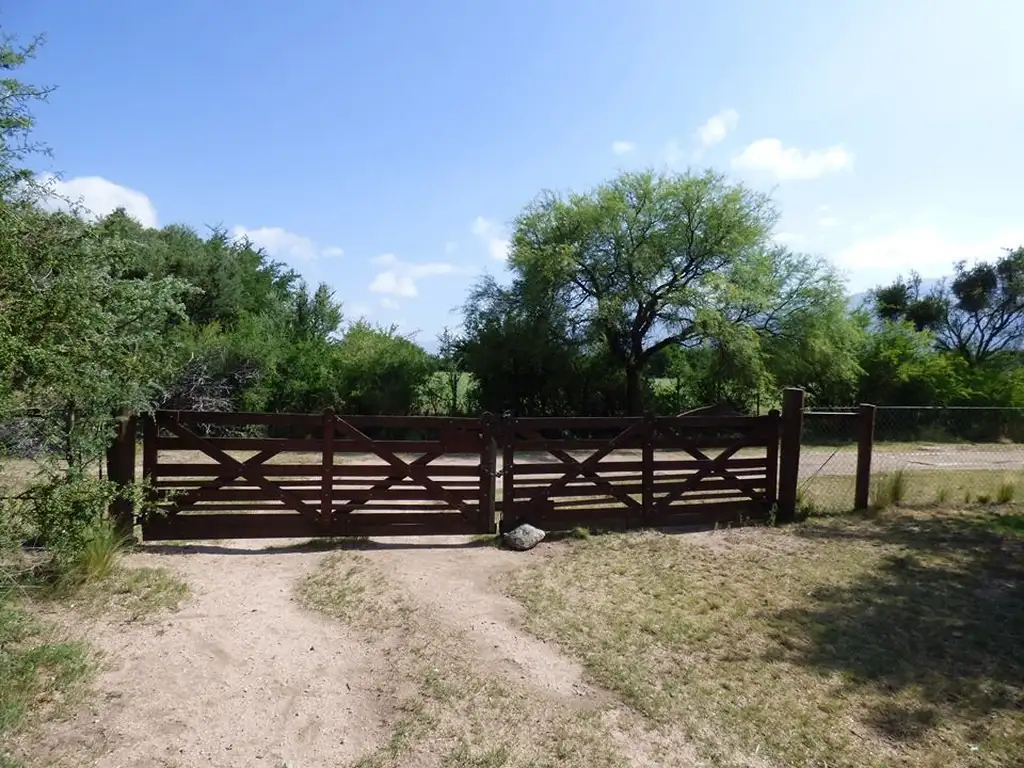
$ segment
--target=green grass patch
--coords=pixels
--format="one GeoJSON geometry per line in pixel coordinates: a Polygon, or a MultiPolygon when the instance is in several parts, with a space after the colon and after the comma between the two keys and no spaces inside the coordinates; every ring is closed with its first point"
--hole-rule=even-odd
{"type": "MultiPolygon", "coordinates": [[[[60,638],[54,629],[31,615],[20,603],[10,589],[0,592],[0,745],[8,744],[11,738],[31,722],[33,715],[60,708],[79,692],[91,669],[85,645],[60,638]]],[[[17,765],[12,756],[7,754],[4,746],[0,746],[0,765],[17,765]]]]}
{"type": "Polygon", "coordinates": [[[792,526],[681,536],[634,534],[596,538],[576,545],[565,555],[516,572],[509,580],[510,592],[526,606],[528,628],[581,659],[593,681],[613,691],[653,723],[679,729],[709,765],[885,766],[1023,765],[1024,754],[1024,547],[1022,515],[980,509],[968,512],[897,510],[876,518],[825,517],[792,526]]]}
{"type": "MultiPolygon", "coordinates": [[[[899,469],[891,472],[876,473],[871,477],[870,496],[871,506],[878,509],[894,506],[904,506],[914,508],[996,503],[1005,504],[1024,497],[1024,472],[968,469],[916,470],[899,469]]],[[[832,475],[823,474],[801,479],[799,500],[807,515],[849,512],[854,506],[855,479],[853,475],[832,475]]]]}

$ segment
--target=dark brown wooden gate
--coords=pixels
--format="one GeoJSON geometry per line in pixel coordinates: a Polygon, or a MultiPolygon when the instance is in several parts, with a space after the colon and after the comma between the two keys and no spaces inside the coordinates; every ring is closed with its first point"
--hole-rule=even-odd
{"type": "Polygon", "coordinates": [[[503,438],[503,480],[501,513],[507,527],[526,520],[543,528],[564,529],[579,526],[615,529],[651,526],[679,526],[767,519],[777,500],[780,413],[774,411],[765,416],[713,415],[687,415],[665,418],[517,418],[506,423],[503,438]]]}
{"type": "Polygon", "coordinates": [[[144,424],[143,473],[152,486],[159,514],[145,516],[141,524],[144,539],[155,540],[485,533],[495,531],[495,445],[491,420],[426,417],[361,417],[320,414],[216,413],[159,411],[144,424]]]}

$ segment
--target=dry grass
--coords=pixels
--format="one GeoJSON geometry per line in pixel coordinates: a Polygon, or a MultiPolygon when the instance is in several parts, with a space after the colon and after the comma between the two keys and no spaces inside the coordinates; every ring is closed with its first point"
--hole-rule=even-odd
{"type": "Polygon", "coordinates": [[[298,598],[307,606],[353,626],[378,647],[387,673],[382,679],[383,694],[395,704],[390,736],[377,750],[357,761],[356,768],[382,768],[427,762],[447,766],[490,768],[574,766],[596,768],[628,765],[616,751],[609,735],[595,721],[595,712],[567,711],[547,702],[539,703],[523,690],[502,678],[481,671],[467,652],[468,642],[433,616],[427,608],[409,602],[357,552],[342,552],[330,555],[298,586],[298,598]]]}
{"type": "MultiPolygon", "coordinates": [[[[886,507],[895,504],[916,508],[954,505],[960,507],[971,504],[1007,503],[1024,497],[1024,472],[1017,471],[949,468],[938,470],[898,470],[873,474],[871,485],[871,506],[886,507]]],[[[800,503],[805,515],[835,512],[846,513],[853,507],[855,479],[852,475],[834,475],[822,474],[801,480],[800,503]]]]}
{"type": "Polygon", "coordinates": [[[713,765],[858,766],[1003,766],[1024,764],[1024,550],[1024,516],[1001,510],[971,512],[889,512],[870,519],[826,518],[783,529],[751,529],[677,537],[650,534],[598,537],[573,545],[565,556],[516,573],[508,589],[526,606],[530,631],[555,641],[582,660],[590,676],[656,723],[671,723],[696,744],[702,757],[713,765]]]}

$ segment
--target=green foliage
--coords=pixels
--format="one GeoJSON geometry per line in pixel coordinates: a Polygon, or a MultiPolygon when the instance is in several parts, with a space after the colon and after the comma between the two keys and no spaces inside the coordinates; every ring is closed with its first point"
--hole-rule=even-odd
{"type": "Polygon", "coordinates": [[[117,498],[126,497],[137,503],[139,509],[145,508],[141,488],[121,487],[112,482],[72,471],[41,479],[17,497],[3,501],[0,515],[19,524],[19,529],[31,531],[44,546],[52,559],[55,575],[81,581],[104,577],[108,572],[123,541],[114,531],[108,516],[109,505],[117,498]]]}
{"type": "Polygon", "coordinates": [[[412,341],[400,335],[396,328],[375,328],[361,321],[348,328],[337,347],[337,355],[340,362],[340,380],[343,391],[342,407],[347,412],[365,414],[410,414],[418,401],[419,393],[432,373],[433,365],[427,353],[412,341]]]}

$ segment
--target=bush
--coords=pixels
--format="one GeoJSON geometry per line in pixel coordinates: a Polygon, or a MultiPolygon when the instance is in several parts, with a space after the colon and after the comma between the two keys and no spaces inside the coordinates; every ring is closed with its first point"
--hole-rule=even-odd
{"type": "Polygon", "coordinates": [[[37,483],[18,497],[4,501],[1,515],[11,529],[30,532],[46,550],[54,575],[84,581],[107,576],[125,539],[116,532],[107,512],[114,499],[125,497],[140,501],[140,488],[123,488],[112,482],[89,477],[80,473],[70,472],[68,474],[37,483]]]}

